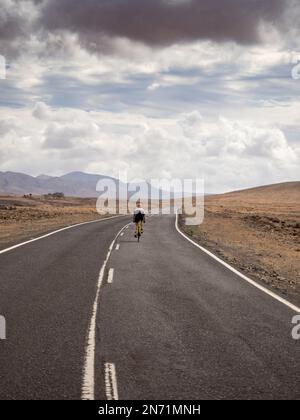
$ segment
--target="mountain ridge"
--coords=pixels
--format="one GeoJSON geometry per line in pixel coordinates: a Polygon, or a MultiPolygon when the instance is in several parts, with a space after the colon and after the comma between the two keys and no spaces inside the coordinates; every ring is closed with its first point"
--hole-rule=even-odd
{"type": "MultiPolygon", "coordinates": [[[[99,193],[96,190],[97,182],[104,179],[108,179],[113,181],[120,186],[121,195],[126,194],[127,188],[126,184],[113,177],[99,174],[92,174],[79,171],[73,171],[60,176],[50,176],[45,174],[41,174],[37,176],[33,176],[19,172],[8,171],[4,172],[0,171],[0,194],[5,195],[22,195],[26,194],[41,195],[50,193],[61,192],[68,196],[87,198],[99,197],[99,193]]],[[[265,194],[277,194],[286,197],[289,193],[296,194],[300,193],[300,181],[287,181],[285,182],[277,183],[231,191],[220,194],[205,194],[214,197],[220,197],[229,198],[233,196],[237,196],[246,194],[249,196],[253,195],[254,197],[258,194],[263,198],[265,194]]],[[[154,198],[158,197],[159,190],[154,188],[154,198]]],[[[146,198],[145,194],[141,193],[141,198],[146,198]]],[[[169,194],[165,191],[162,192],[164,199],[164,194],[169,194]]],[[[150,185],[146,181],[144,185],[150,185]]]]}
{"type": "MultiPolygon", "coordinates": [[[[106,179],[111,180],[119,187],[120,195],[120,199],[125,199],[127,196],[127,184],[113,177],[99,174],[91,174],[79,171],[75,171],[59,176],[50,176],[43,174],[37,176],[33,176],[22,173],[9,171],[5,172],[0,172],[0,194],[13,195],[29,195],[27,194],[40,195],[49,194],[59,192],[63,193],[67,196],[83,198],[97,198],[100,194],[96,188],[99,181],[106,179]]],[[[149,184],[146,180],[142,185],[140,194],[140,198],[148,198],[148,190],[149,184]]],[[[154,199],[159,198],[159,190],[155,188],[151,189],[154,199]]],[[[168,192],[162,190],[162,198],[169,198],[168,192]]]]}

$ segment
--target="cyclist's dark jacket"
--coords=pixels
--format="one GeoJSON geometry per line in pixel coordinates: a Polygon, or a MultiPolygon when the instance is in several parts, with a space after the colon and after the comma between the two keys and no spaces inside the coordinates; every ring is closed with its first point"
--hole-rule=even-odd
{"type": "Polygon", "coordinates": [[[145,214],[141,213],[143,212],[138,212],[136,215],[135,213],[133,219],[135,223],[137,223],[141,221],[144,221],[145,219],[145,214]]]}

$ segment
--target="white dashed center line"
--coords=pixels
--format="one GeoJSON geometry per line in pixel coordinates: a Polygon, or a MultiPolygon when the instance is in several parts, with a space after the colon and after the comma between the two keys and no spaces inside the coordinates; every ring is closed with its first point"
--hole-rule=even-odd
{"type": "Polygon", "coordinates": [[[111,363],[105,363],[105,384],[106,394],[107,400],[118,400],[118,394],[117,381],[115,365],[111,363]]]}
{"type": "Polygon", "coordinates": [[[118,250],[120,249],[120,244],[117,244],[115,249],[118,250]]]}
{"type": "Polygon", "coordinates": [[[127,226],[124,226],[116,236],[112,242],[109,248],[108,253],[100,271],[98,280],[97,285],[96,294],[92,310],[92,315],[87,335],[87,343],[85,351],[85,359],[83,369],[82,389],[82,393],[81,398],[84,400],[95,400],[95,361],[96,339],[96,322],[99,303],[100,297],[100,292],[105,273],[106,267],[108,263],[111,253],[113,250],[118,237],[123,230],[127,226]]]}
{"type": "Polygon", "coordinates": [[[113,283],[114,270],[112,267],[109,271],[108,276],[108,283],[113,283]]]}

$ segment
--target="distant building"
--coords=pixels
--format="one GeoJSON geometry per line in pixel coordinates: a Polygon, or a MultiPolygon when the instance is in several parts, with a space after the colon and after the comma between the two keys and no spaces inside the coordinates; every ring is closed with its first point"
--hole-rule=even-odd
{"type": "Polygon", "coordinates": [[[49,193],[44,195],[44,198],[47,199],[61,199],[65,197],[64,193],[60,192],[56,192],[54,193],[49,193]]]}

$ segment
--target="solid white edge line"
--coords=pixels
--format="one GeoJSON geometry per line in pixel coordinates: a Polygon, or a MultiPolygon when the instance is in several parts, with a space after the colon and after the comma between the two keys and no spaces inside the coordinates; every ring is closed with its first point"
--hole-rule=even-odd
{"type": "Polygon", "coordinates": [[[110,220],[115,218],[124,217],[124,215],[116,215],[118,216],[107,217],[109,218],[97,219],[92,221],[84,222],[68,226],[65,227],[51,232],[36,238],[31,239],[27,241],[20,243],[0,251],[0,255],[7,252],[18,248],[28,244],[48,237],[56,234],[63,231],[77,227],[84,225],[89,224],[106,221],[106,220],[110,220]]]}
{"type": "Polygon", "coordinates": [[[112,363],[105,363],[105,388],[107,400],[117,400],[119,399],[118,394],[117,380],[116,371],[115,365],[112,363]]]}
{"type": "Polygon", "coordinates": [[[112,267],[109,271],[108,276],[108,278],[107,282],[111,284],[112,282],[113,284],[114,270],[112,267]]]}
{"type": "Polygon", "coordinates": [[[100,271],[96,288],[96,294],[93,306],[91,320],[89,326],[87,337],[87,342],[85,351],[85,355],[83,371],[83,375],[81,395],[81,399],[86,400],[94,400],[95,390],[95,364],[96,322],[99,303],[100,291],[102,284],[105,272],[106,266],[110,257],[116,241],[119,236],[128,224],[127,224],[118,232],[111,244],[105,260],[102,266],[100,271]]]}
{"type": "Polygon", "coordinates": [[[262,286],[253,280],[249,278],[218,257],[208,250],[201,246],[191,239],[180,230],[178,224],[178,210],[176,213],[176,219],[175,226],[177,231],[187,240],[202,251],[214,259],[240,277],[255,287],[272,297],[276,300],[285,305],[294,311],[300,314],[300,308],[266,288],[262,286]]]}

